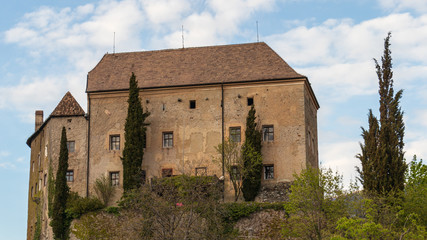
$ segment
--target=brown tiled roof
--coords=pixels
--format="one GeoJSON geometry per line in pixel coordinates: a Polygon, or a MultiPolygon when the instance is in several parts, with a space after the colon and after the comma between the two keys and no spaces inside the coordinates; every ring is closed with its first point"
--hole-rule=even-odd
{"type": "Polygon", "coordinates": [[[75,99],[70,92],[67,92],[59,103],[51,114],[51,116],[56,116],[54,117],[63,116],[75,116],[84,115],[85,113],[84,111],[79,104],[75,99]]]}
{"type": "Polygon", "coordinates": [[[266,44],[262,42],[257,43],[202,47],[126,53],[106,54],[92,71],[88,75],[86,92],[118,90],[128,89],[129,79],[133,71],[136,75],[139,87],[144,88],[209,84],[254,81],[276,79],[291,79],[304,77],[296,72],[277,54],[266,44]]]}
{"type": "MultiPolygon", "coordinates": [[[[84,110],[81,107],[75,99],[70,92],[67,92],[59,103],[54,110],[49,116],[35,132],[28,138],[26,143],[30,147],[31,147],[31,143],[43,129],[48,122],[49,122],[51,118],[59,117],[78,116],[84,116],[85,114],[84,110]]],[[[40,113],[44,113],[41,111],[35,111],[40,113]]]]}

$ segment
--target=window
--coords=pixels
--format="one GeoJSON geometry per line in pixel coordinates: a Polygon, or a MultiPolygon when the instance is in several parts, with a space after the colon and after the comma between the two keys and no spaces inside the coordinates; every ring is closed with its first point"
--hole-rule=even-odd
{"type": "Polygon", "coordinates": [[[190,100],[189,103],[189,108],[191,109],[195,109],[196,107],[196,100],[190,100]]]}
{"type": "Polygon", "coordinates": [[[75,141],[67,141],[67,148],[69,153],[75,152],[75,141]]]}
{"type": "Polygon", "coordinates": [[[166,169],[162,169],[162,176],[163,178],[168,177],[172,177],[173,175],[173,169],[171,168],[164,168],[166,169]]]}
{"type": "Polygon", "coordinates": [[[42,179],[39,179],[39,187],[38,191],[40,191],[42,186],[42,179]]]}
{"type": "Polygon", "coordinates": [[[31,198],[33,198],[34,192],[34,187],[31,187],[31,198]]]}
{"type": "Polygon", "coordinates": [[[120,135],[110,135],[110,150],[120,150],[120,135]]]}
{"type": "Polygon", "coordinates": [[[274,179],[274,165],[264,165],[264,179],[268,180],[269,179],[274,179]]]}
{"type": "Polygon", "coordinates": [[[240,178],[240,171],[238,167],[239,166],[232,166],[231,171],[231,176],[233,180],[239,180],[240,178]]]}
{"type": "Polygon", "coordinates": [[[37,194],[38,188],[38,183],[35,184],[35,190],[37,194]]]}
{"type": "Polygon", "coordinates": [[[112,187],[113,186],[119,186],[119,172],[110,172],[110,178],[112,187]]]}
{"type": "Polygon", "coordinates": [[[254,100],[253,97],[248,97],[247,100],[247,104],[248,106],[252,106],[254,104],[254,100]]]}
{"type": "Polygon", "coordinates": [[[164,132],[163,135],[163,148],[172,148],[173,146],[173,132],[164,132]]]}
{"type": "Polygon", "coordinates": [[[195,167],[195,172],[196,176],[207,176],[207,167],[197,167],[196,169],[195,167]]]}
{"type": "Polygon", "coordinates": [[[230,127],[230,137],[231,141],[236,142],[241,142],[241,127],[230,127]]]}
{"type": "Polygon", "coordinates": [[[66,174],[66,178],[67,182],[73,182],[74,180],[74,171],[72,170],[67,170],[66,174]]]}
{"type": "Polygon", "coordinates": [[[274,127],[271,125],[267,126],[263,126],[262,128],[263,136],[263,141],[266,142],[272,142],[274,139],[274,127]]]}
{"type": "Polygon", "coordinates": [[[46,186],[47,182],[47,175],[45,172],[43,180],[43,185],[46,186]]]}

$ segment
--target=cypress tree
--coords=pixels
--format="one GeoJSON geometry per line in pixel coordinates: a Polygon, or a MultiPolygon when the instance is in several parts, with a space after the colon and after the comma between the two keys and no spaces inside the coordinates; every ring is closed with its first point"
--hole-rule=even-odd
{"type": "Polygon", "coordinates": [[[60,152],[58,164],[58,169],[56,175],[55,186],[55,190],[52,215],[52,219],[51,224],[55,239],[62,240],[68,239],[70,222],[66,215],[66,205],[69,193],[69,188],[67,184],[66,178],[66,174],[68,167],[68,154],[67,143],[66,130],[64,126],[62,129],[60,148],[60,152]]]}
{"type": "Polygon", "coordinates": [[[242,186],[242,191],[245,201],[253,201],[257,195],[261,186],[262,168],[261,143],[262,135],[260,130],[258,129],[256,121],[256,111],[253,105],[252,106],[247,117],[246,121],[245,140],[242,150],[243,163],[244,167],[243,174],[244,174],[242,186]]]}
{"type": "Polygon", "coordinates": [[[123,168],[123,186],[125,191],[126,191],[140,187],[142,180],[141,168],[143,155],[143,150],[145,143],[145,137],[146,127],[145,120],[149,113],[143,113],[141,102],[139,98],[139,90],[135,75],[132,73],[129,84],[128,112],[125,125],[125,143],[122,160],[123,168]]]}
{"type": "Polygon", "coordinates": [[[390,41],[391,33],[388,33],[384,43],[384,52],[381,61],[381,67],[376,59],[374,59],[379,82],[380,108],[380,120],[374,117],[371,110],[369,112],[369,130],[362,129],[362,135],[364,139],[364,144],[361,144],[362,153],[357,155],[361,162],[362,169],[357,169],[360,175],[360,179],[366,191],[378,194],[386,194],[390,192],[402,191],[404,189],[405,173],[407,166],[404,160],[403,142],[404,130],[403,113],[399,105],[403,90],[400,90],[394,95],[393,82],[392,60],[390,48],[390,41]]]}

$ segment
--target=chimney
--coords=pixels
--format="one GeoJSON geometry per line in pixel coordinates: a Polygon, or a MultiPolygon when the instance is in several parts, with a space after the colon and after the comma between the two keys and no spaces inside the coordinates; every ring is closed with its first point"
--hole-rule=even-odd
{"type": "Polygon", "coordinates": [[[43,111],[41,110],[36,110],[35,113],[35,131],[37,131],[43,123],[43,111]]]}

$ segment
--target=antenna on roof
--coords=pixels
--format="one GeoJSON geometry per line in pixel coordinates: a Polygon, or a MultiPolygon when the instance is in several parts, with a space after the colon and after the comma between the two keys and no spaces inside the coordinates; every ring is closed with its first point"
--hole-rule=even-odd
{"type": "Polygon", "coordinates": [[[184,48],[184,33],[183,24],[182,27],[182,48],[184,48]]]}
{"type": "Polygon", "coordinates": [[[115,54],[115,33],[114,31],[113,42],[113,54],[115,54]]]}
{"type": "Polygon", "coordinates": [[[258,27],[258,21],[256,21],[256,25],[257,37],[257,42],[259,42],[259,38],[258,27]]]}

